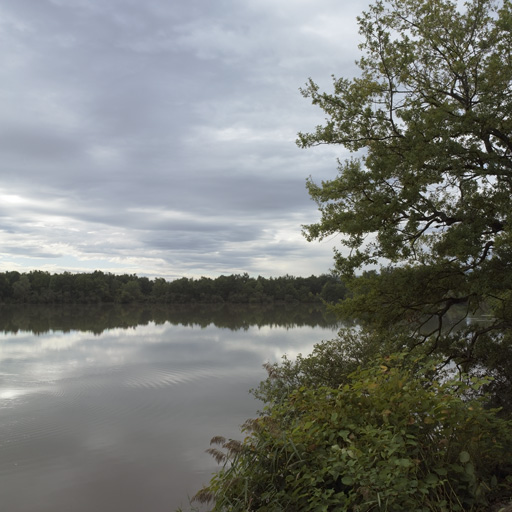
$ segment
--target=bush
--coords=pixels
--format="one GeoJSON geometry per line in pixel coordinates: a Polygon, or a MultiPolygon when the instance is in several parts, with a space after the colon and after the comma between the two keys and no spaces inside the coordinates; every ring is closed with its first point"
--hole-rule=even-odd
{"type": "Polygon", "coordinates": [[[498,417],[495,410],[484,408],[484,397],[478,397],[478,392],[487,380],[473,377],[448,378],[436,369],[435,362],[428,358],[414,359],[398,354],[374,362],[347,375],[340,387],[311,385],[295,387],[268,406],[260,417],[247,422],[244,428],[248,436],[242,442],[215,438],[211,441],[221,447],[209,450],[224,465],[195,497],[198,502],[213,502],[213,511],[437,511],[487,511],[493,502],[510,495],[512,488],[512,423],[498,417]]]}

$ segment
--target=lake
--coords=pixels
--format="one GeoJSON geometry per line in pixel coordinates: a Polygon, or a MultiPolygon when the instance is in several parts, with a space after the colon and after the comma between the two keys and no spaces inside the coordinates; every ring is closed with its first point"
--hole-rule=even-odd
{"type": "Polygon", "coordinates": [[[239,427],[247,418],[254,417],[261,405],[247,392],[266,377],[262,363],[279,361],[284,353],[290,356],[309,353],[316,342],[336,337],[337,323],[317,307],[296,305],[259,307],[209,306],[149,307],[91,306],[47,307],[32,306],[0,307],[0,501],[3,510],[11,512],[169,512],[188,501],[218,466],[205,451],[214,435],[242,439],[239,427]]]}

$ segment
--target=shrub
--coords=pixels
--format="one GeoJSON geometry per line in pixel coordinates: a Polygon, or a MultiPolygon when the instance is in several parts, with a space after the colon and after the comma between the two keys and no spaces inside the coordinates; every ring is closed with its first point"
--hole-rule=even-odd
{"type": "Polygon", "coordinates": [[[259,418],[248,421],[244,428],[247,435],[243,442],[214,438],[213,443],[221,446],[209,450],[224,465],[195,497],[198,502],[213,502],[213,511],[418,511],[487,511],[492,503],[506,496],[512,489],[512,424],[484,406],[484,398],[474,396],[487,380],[467,377],[449,378],[436,371],[435,362],[427,358],[412,360],[401,353],[374,362],[349,374],[340,386],[299,386],[268,407],[259,418]]]}

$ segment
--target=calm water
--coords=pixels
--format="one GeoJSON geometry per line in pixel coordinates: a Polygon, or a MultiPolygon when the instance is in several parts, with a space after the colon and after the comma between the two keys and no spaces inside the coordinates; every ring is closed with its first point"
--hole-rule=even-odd
{"type": "Polygon", "coordinates": [[[217,465],[204,451],[213,435],[240,438],[239,426],[262,405],[247,392],[266,376],[261,363],[278,360],[285,354],[309,353],[314,343],[335,337],[337,326],[318,311],[306,308],[143,308],[5,308],[0,308],[0,508],[9,512],[168,512],[188,503],[188,499],[208,478],[217,465]]]}

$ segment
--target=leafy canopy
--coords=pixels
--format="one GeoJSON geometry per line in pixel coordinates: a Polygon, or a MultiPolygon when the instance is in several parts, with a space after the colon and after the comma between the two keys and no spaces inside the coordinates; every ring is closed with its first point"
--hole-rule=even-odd
{"type": "Polygon", "coordinates": [[[512,323],[512,10],[511,1],[470,0],[461,8],[451,0],[392,0],[374,3],[358,20],[361,36],[360,77],[335,79],[333,93],[323,93],[312,79],[301,92],[326,113],[326,123],[311,133],[299,133],[298,145],[305,148],[322,144],[339,144],[352,152],[352,158],[340,163],[336,178],[317,184],[309,178],[308,191],[320,207],[321,220],[304,228],[309,241],[340,233],[346,250],[336,252],[336,269],[348,279],[369,265],[381,265],[381,272],[362,277],[353,288],[354,297],[341,308],[351,314],[365,314],[382,327],[407,322],[436,346],[449,345],[460,359],[475,362],[478,339],[500,344],[502,351],[512,323]],[[454,336],[446,333],[446,317],[458,308],[463,316],[490,307],[494,320],[483,326],[471,326],[454,336]],[[422,324],[430,318],[429,329],[422,324]]]}

